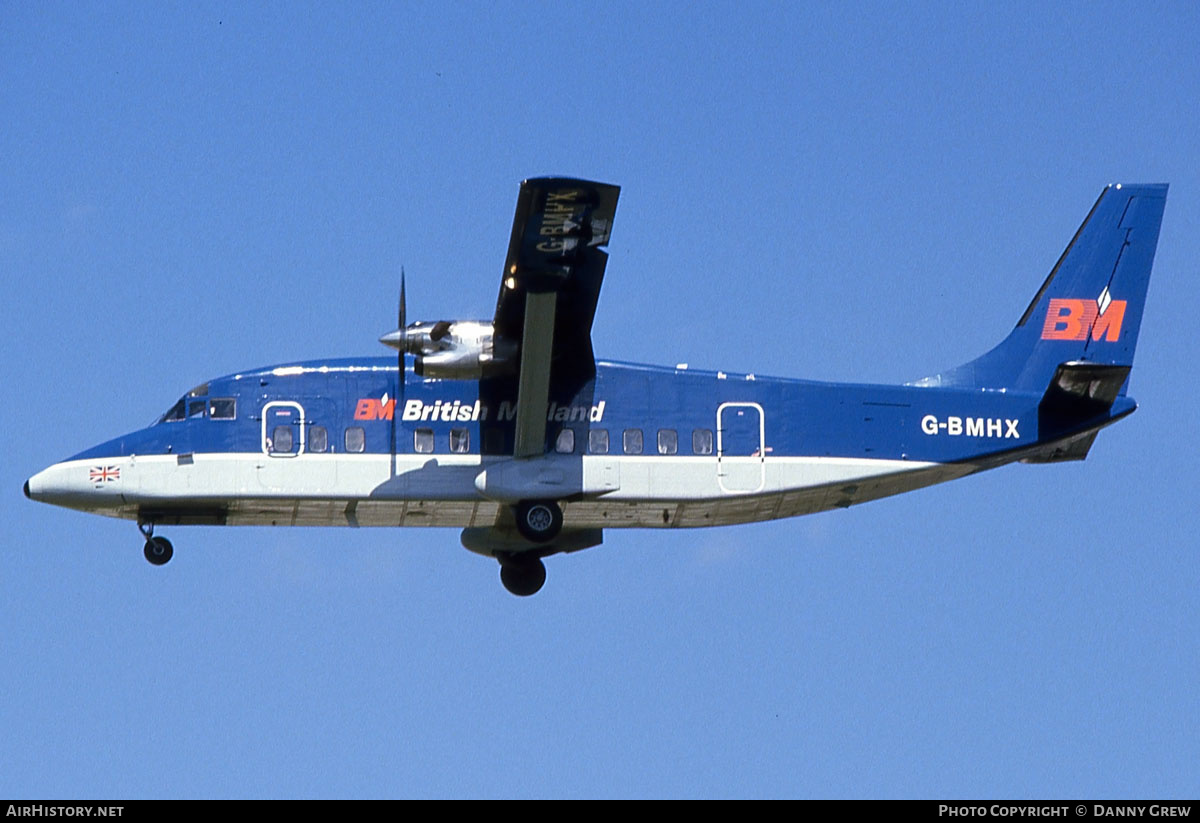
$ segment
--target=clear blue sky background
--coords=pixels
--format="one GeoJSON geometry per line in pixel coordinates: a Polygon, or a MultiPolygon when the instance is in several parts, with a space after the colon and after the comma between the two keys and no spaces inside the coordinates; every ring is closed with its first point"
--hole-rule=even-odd
{"type": "Polygon", "coordinates": [[[1200,7],[1193,3],[400,4],[11,3],[0,14],[0,260],[7,302],[3,368],[0,587],[0,796],[1193,796],[1200,785],[1197,514],[1197,262],[1200,257],[1200,7]],[[375,338],[393,327],[399,266],[407,267],[411,317],[490,317],[520,179],[545,174],[580,175],[623,185],[594,339],[604,357],[826,379],[902,382],[977,356],[1006,334],[1107,182],[1172,183],[1131,387],[1143,409],[1101,436],[1085,464],[1013,467],[842,512],[714,531],[609,532],[603,547],[550,560],[547,588],[523,601],[501,589],[494,563],[461,549],[455,530],[171,529],[177,557],[161,570],[145,563],[135,526],[30,503],[19,492],[26,476],[89,445],[146,424],[196,382],[240,369],[304,358],[384,353],[375,338]]]}

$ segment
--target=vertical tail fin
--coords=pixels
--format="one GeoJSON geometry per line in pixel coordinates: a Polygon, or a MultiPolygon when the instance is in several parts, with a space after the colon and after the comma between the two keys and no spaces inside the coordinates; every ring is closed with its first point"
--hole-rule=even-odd
{"type": "Polygon", "coordinates": [[[1125,185],[1117,184],[1106,187],[1010,335],[994,349],[977,359],[939,375],[918,381],[917,385],[955,385],[1044,393],[1060,364],[1070,361],[1129,367],[1132,363],[1168,188],[1166,184],[1125,185]]]}

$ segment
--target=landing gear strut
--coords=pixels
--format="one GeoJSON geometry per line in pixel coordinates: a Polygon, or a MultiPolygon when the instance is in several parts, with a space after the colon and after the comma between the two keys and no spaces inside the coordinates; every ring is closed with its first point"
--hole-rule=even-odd
{"type": "Polygon", "coordinates": [[[523,597],[533,595],[541,589],[546,579],[546,569],[540,558],[521,554],[500,556],[500,577],[505,588],[512,594],[523,597]]]}
{"type": "Polygon", "coordinates": [[[161,566],[168,562],[173,557],[173,547],[170,541],[163,537],[153,537],[154,526],[153,522],[139,522],[138,527],[146,539],[144,547],[144,556],[152,565],[161,566]]]}

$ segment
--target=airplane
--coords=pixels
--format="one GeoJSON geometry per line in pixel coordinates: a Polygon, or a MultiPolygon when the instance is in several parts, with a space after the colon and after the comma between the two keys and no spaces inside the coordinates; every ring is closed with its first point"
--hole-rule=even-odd
{"type": "Polygon", "coordinates": [[[785,518],[855,505],[1009,464],[1083,460],[1099,431],[1137,409],[1126,391],[1168,188],[1165,184],[1107,185],[1009,335],[989,352],[956,368],[899,385],[834,383],[597,360],[590,341],[620,187],[579,179],[548,177],[523,181],[493,319],[408,323],[402,271],[397,328],[379,339],[398,355],[291,362],[210,379],[185,393],[153,425],[96,445],[33,475],[23,488],[29,499],[137,522],[148,562],[159,566],[172,559],[173,545],[155,529],[179,525],[435,526],[460,528],[463,547],[499,561],[502,584],[516,596],[533,595],[545,584],[545,557],[600,545],[604,529],[707,527],[785,518]]]}

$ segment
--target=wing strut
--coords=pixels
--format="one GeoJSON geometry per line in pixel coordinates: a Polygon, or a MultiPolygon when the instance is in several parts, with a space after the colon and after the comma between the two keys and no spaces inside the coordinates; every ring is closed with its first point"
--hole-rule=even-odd
{"type": "Polygon", "coordinates": [[[515,435],[514,457],[530,457],[543,455],[545,448],[546,424],[546,410],[549,398],[550,366],[554,334],[557,292],[527,292],[523,328],[521,361],[517,407],[523,412],[517,416],[515,435]]]}

